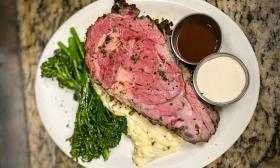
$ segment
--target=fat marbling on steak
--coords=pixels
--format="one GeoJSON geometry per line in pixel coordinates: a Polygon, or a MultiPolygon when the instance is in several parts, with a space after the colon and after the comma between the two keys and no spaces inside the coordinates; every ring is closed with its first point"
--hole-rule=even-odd
{"type": "Polygon", "coordinates": [[[214,133],[219,120],[219,114],[200,101],[197,97],[190,82],[188,81],[187,74],[180,69],[172,54],[167,40],[168,38],[149,17],[138,17],[139,11],[135,5],[129,5],[123,0],[115,2],[111,13],[98,18],[95,24],[89,27],[87,34],[86,45],[86,63],[90,71],[93,81],[99,83],[109,94],[117,99],[121,102],[128,105],[133,108],[152,122],[166,127],[174,132],[185,140],[192,143],[208,141],[214,133]]]}

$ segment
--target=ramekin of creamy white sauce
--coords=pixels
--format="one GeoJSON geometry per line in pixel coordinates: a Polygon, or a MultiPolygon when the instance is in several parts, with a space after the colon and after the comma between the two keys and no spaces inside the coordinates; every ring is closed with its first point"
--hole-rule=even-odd
{"type": "Polygon", "coordinates": [[[249,76],[248,71],[246,67],[242,61],[236,57],[230,54],[224,53],[216,53],[208,56],[202,60],[195,70],[193,78],[194,87],[197,93],[202,99],[211,104],[216,105],[224,105],[232,103],[238,100],[243,96],[247,89],[249,82],[249,76]]]}

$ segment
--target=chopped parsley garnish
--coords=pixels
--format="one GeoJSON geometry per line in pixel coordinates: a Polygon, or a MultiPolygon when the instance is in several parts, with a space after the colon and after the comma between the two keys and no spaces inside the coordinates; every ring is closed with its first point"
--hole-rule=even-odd
{"type": "Polygon", "coordinates": [[[137,55],[133,55],[131,56],[131,60],[132,60],[134,64],[136,64],[139,58],[139,56],[137,55]]]}
{"type": "Polygon", "coordinates": [[[155,141],[152,141],[151,145],[152,143],[152,147],[155,143],[155,141]]]}
{"type": "Polygon", "coordinates": [[[105,56],[107,52],[105,46],[103,45],[99,47],[100,50],[103,55],[104,56],[105,56]]]}
{"type": "Polygon", "coordinates": [[[168,79],[166,76],[164,71],[160,70],[158,72],[161,77],[164,81],[167,81],[168,79]]]}
{"type": "Polygon", "coordinates": [[[192,74],[189,78],[189,81],[192,82],[193,82],[193,79],[192,74]]]}
{"type": "Polygon", "coordinates": [[[105,43],[108,44],[112,39],[113,38],[109,35],[107,35],[105,39],[105,43]]]}

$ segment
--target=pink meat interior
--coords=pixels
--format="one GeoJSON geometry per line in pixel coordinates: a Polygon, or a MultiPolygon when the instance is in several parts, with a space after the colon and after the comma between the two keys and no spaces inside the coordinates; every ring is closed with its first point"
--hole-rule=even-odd
{"type": "Polygon", "coordinates": [[[115,97],[120,101],[132,107],[149,119],[175,131],[183,138],[190,142],[207,141],[211,135],[216,131],[207,110],[204,105],[197,97],[192,87],[186,79],[183,72],[180,70],[174,60],[166,38],[150,20],[146,18],[138,18],[128,13],[126,14],[109,14],[97,20],[95,24],[90,27],[87,34],[86,47],[87,54],[86,57],[86,63],[90,70],[92,79],[100,84],[111,95],[115,97]]]}

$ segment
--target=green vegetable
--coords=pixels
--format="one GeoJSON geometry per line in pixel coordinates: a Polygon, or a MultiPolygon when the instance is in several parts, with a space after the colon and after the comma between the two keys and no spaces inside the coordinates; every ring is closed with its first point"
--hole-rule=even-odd
{"type": "Polygon", "coordinates": [[[106,50],[104,45],[100,46],[102,47],[99,47],[100,50],[104,57],[105,56],[106,56],[107,51],[106,50]]]}
{"type": "Polygon", "coordinates": [[[127,133],[127,121],[125,117],[115,115],[103,106],[102,102],[94,89],[91,85],[91,82],[89,78],[89,72],[84,61],[85,54],[84,45],[80,40],[74,28],[70,29],[72,36],[68,39],[69,47],[67,47],[61,42],[58,43],[59,49],[55,50],[54,55],[41,65],[41,77],[52,78],[57,79],[60,87],[64,87],[74,91],[74,98],[79,104],[76,116],[75,126],[73,134],[69,139],[72,148],[70,152],[71,156],[76,160],[80,158],[84,161],[90,161],[95,158],[99,158],[101,154],[105,161],[109,158],[110,148],[116,147],[120,141],[122,133],[127,133]]]}
{"type": "Polygon", "coordinates": [[[169,79],[167,78],[164,71],[160,70],[158,72],[162,79],[166,81],[169,79]]]}
{"type": "Polygon", "coordinates": [[[133,55],[131,56],[131,60],[132,60],[134,64],[136,64],[139,58],[139,56],[137,55],[133,55]]]}

